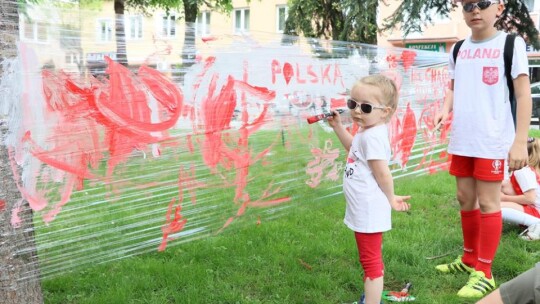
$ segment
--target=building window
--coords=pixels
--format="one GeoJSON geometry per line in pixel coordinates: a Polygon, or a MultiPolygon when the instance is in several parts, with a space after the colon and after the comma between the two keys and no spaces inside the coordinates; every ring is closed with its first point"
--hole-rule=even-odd
{"type": "Polygon", "coordinates": [[[30,20],[25,17],[22,18],[23,22],[22,25],[21,34],[23,35],[22,39],[29,41],[44,43],[48,42],[48,36],[47,25],[45,22],[34,20],[30,20]]]}
{"type": "Polygon", "coordinates": [[[279,33],[283,33],[285,29],[285,23],[288,16],[288,7],[286,6],[277,6],[276,10],[278,11],[276,13],[277,17],[276,24],[277,26],[276,31],[279,33]]]}
{"type": "Polygon", "coordinates": [[[71,53],[69,52],[65,54],[65,60],[67,64],[78,64],[79,62],[79,55],[76,53],[71,53]]]}
{"type": "Polygon", "coordinates": [[[143,31],[142,16],[140,15],[136,15],[132,16],[126,16],[126,23],[125,21],[126,27],[126,32],[125,32],[127,41],[128,40],[133,40],[142,39],[143,35],[143,31]]]}
{"type": "Polygon", "coordinates": [[[198,14],[196,21],[196,32],[197,36],[206,36],[210,34],[210,30],[211,14],[210,12],[202,12],[198,14]]]}
{"type": "Polygon", "coordinates": [[[110,19],[102,19],[97,21],[98,23],[98,30],[97,35],[99,43],[100,42],[108,42],[112,41],[113,37],[113,21],[110,19]]]}
{"type": "Polygon", "coordinates": [[[162,15],[161,20],[161,27],[160,32],[162,37],[165,38],[174,38],[176,35],[176,23],[177,17],[173,14],[171,15],[162,15]]]}
{"type": "Polygon", "coordinates": [[[250,10],[248,9],[236,9],[234,12],[234,23],[235,27],[234,29],[235,33],[241,33],[249,31],[250,25],[250,10]]]}

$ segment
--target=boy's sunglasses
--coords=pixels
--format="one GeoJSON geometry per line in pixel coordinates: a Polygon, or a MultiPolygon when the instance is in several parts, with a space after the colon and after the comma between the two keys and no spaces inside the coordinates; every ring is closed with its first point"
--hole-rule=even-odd
{"type": "Polygon", "coordinates": [[[480,9],[478,10],[484,10],[491,6],[493,4],[497,4],[500,2],[498,1],[492,1],[482,0],[482,1],[474,3],[469,3],[463,4],[463,10],[466,12],[472,12],[476,7],[480,9]]]}
{"type": "Polygon", "coordinates": [[[375,106],[369,103],[359,103],[353,99],[348,99],[347,102],[347,106],[349,109],[354,110],[358,107],[360,107],[361,112],[367,114],[371,113],[373,109],[383,109],[387,107],[379,106],[375,106]]]}

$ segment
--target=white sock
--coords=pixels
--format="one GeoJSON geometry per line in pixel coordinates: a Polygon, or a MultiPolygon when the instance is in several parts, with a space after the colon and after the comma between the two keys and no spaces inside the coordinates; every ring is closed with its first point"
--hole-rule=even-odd
{"type": "Polygon", "coordinates": [[[540,218],[538,218],[520,211],[514,209],[508,208],[503,208],[501,209],[503,221],[508,222],[514,224],[523,225],[528,227],[536,223],[540,223],[540,218]]]}

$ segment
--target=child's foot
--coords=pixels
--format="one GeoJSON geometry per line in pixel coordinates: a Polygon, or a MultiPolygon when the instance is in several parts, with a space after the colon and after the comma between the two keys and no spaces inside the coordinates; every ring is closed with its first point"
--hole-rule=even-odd
{"type": "Polygon", "coordinates": [[[461,256],[458,256],[453,262],[446,264],[442,264],[438,265],[435,267],[439,272],[446,273],[459,273],[457,272],[472,273],[474,270],[474,268],[468,266],[462,262],[461,256]]]}
{"type": "Polygon", "coordinates": [[[484,296],[488,293],[494,290],[496,286],[494,278],[488,279],[482,271],[475,271],[470,274],[469,279],[465,286],[460,289],[457,294],[459,297],[470,298],[479,298],[484,296]]]}
{"type": "MultiPolygon", "coordinates": [[[[365,296],[363,293],[359,301],[354,302],[351,304],[365,304],[365,296]]],[[[382,300],[380,303],[383,304],[382,300]]]]}
{"type": "Polygon", "coordinates": [[[540,223],[537,223],[530,226],[521,233],[520,236],[523,240],[532,241],[536,240],[540,240],[540,223]]]}

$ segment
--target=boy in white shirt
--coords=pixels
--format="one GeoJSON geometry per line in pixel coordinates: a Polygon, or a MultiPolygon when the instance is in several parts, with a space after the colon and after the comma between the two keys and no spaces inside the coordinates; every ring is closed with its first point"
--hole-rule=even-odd
{"type": "Polygon", "coordinates": [[[439,265],[435,268],[443,273],[460,272],[470,273],[469,279],[465,286],[459,290],[458,296],[468,298],[478,298],[495,289],[496,285],[491,270],[502,232],[502,224],[500,200],[500,189],[504,174],[505,162],[510,171],[517,170],[527,165],[527,140],[532,106],[525,41],[520,37],[516,37],[513,54],[513,62],[511,70],[517,106],[516,127],[511,112],[503,56],[506,34],[497,30],[494,25],[504,9],[504,2],[496,0],[462,0],[464,20],[471,30],[471,35],[462,44],[455,62],[451,51],[449,62],[450,86],[441,112],[435,118],[436,125],[444,123],[453,111],[453,118],[448,152],[452,155],[450,174],[456,176],[457,196],[461,209],[461,223],[464,243],[463,254],[451,263],[439,265]]]}

